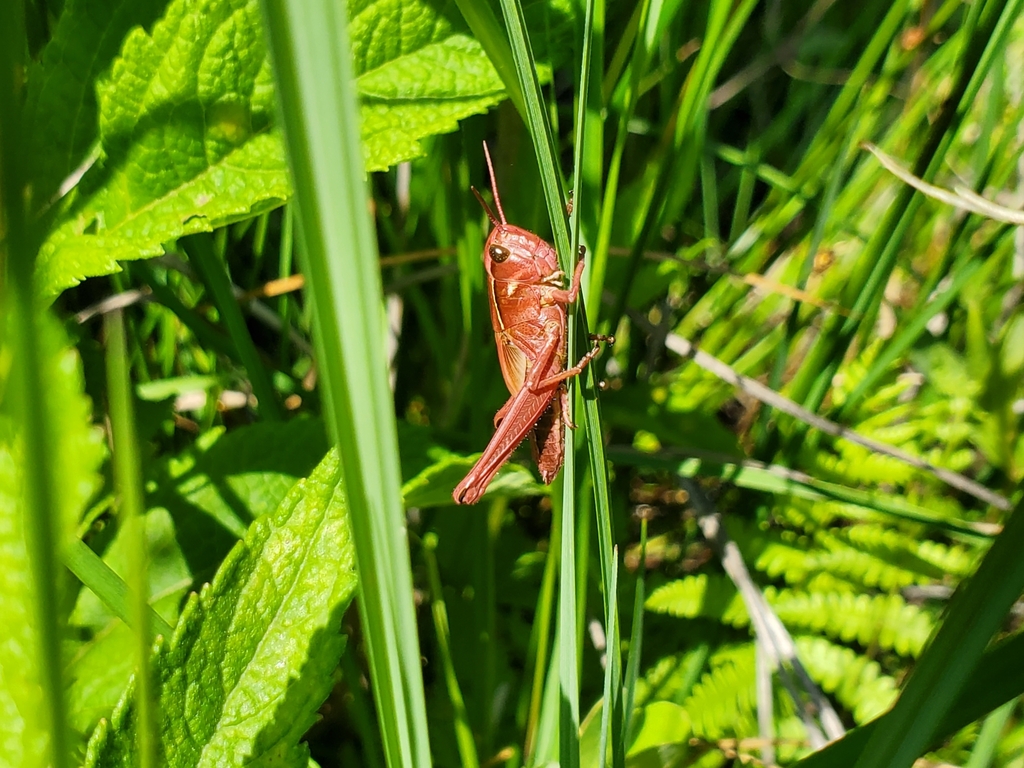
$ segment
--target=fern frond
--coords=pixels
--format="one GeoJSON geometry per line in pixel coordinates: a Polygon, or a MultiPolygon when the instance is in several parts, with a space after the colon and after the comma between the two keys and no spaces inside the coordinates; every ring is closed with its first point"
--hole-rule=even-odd
{"type": "Polygon", "coordinates": [[[828,693],[833,695],[843,707],[851,712],[857,724],[862,724],[881,714],[891,706],[898,693],[895,679],[883,673],[879,664],[848,648],[836,645],[823,638],[802,636],[795,639],[800,658],[811,677],[828,693]]]}
{"type": "Polygon", "coordinates": [[[907,656],[918,657],[932,631],[935,622],[925,610],[907,603],[900,595],[874,595],[843,593],[808,593],[785,590],[776,593],[770,586],[764,594],[779,617],[788,628],[818,632],[846,642],[856,642],[867,649],[876,646],[907,656]]]}
{"type": "Polygon", "coordinates": [[[829,526],[838,519],[849,517],[855,508],[851,505],[843,502],[833,501],[815,501],[808,499],[789,497],[782,497],[777,507],[773,509],[773,516],[779,521],[806,533],[810,533],[829,526]]]}
{"type": "Polygon", "coordinates": [[[976,556],[961,546],[946,545],[933,541],[916,539],[899,530],[880,525],[861,524],[834,531],[835,538],[845,541],[848,545],[926,579],[941,580],[947,576],[963,577],[971,572],[976,562],[976,556]]]}
{"type": "Polygon", "coordinates": [[[831,573],[834,577],[843,579],[862,588],[877,588],[887,592],[914,584],[929,582],[927,578],[893,564],[873,555],[845,545],[840,541],[828,541],[826,536],[825,549],[821,550],[816,562],[822,573],[831,573]]]}
{"type": "MultiPolygon", "coordinates": [[[[901,587],[943,578],[942,568],[920,554],[921,542],[897,531],[887,535],[881,526],[866,524],[839,529],[840,535],[833,536],[819,530],[812,536],[784,530],[762,531],[743,526],[729,526],[735,541],[755,568],[773,579],[783,579],[787,584],[809,588],[812,578],[818,586],[814,590],[849,591],[866,586],[890,591],[901,587]],[[847,539],[842,532],[856,530],[863,527],[864,535],[852,534],[847,539]],[[821,581],[822,575],[833,577],[826,584],[821,581]]],[[[922,549],[932,558],[941,557],[942,549],[922,549]]],[[[950,560],[956,563],[959,559],[952,555],[950,560]]]]}
{"type": "MultiPolygon", "coordinates": [[[[812,475],[828,481],[856,486],[863,485],[876,485],[880,483],[901,486],[905,485],[918,476],[918,470],[893,457],[872,452],[863,447],[838,438],[835,442],[836,453],[830,453],[819,448],[808,447],[801,453],[800,462],[812,475]]],[[[920,453],[911,445],[904,444],[897,447],[914,454],[920,453]]]]}
{"type": "Polygon", "coordinates": [[[757,733],[755,688],[754,690],[755,652],[752,642],[733,648],[726,654],[715,654],[713,661],[716,665],[700,679],[683,705],[692,720],[692,729],[695,736],[711,740],[731,736],[743,736],[757,733]]]}
{"type": "Polygon", "coordinates": [[[693,650],[688,652],[672,654],[660,658],[642,677],[638,679],[634,701],[637,709],[653,701],[668,701],[681,704],[689,694],[697,674],[705,664],[706,650],[693,650]]]}
{"type": "MultiPolygon", "coordinates": [[[[684,705],[692,720],[694,734],[705,739],[716,739],[731,735],[741,736],[756,733],[756,705],[754,685],[754,648],[752,643],[733,647],[728,654],[713,657],[711,670],[703,676],[684,705]]],[[[800,658],[811,677],[851,713],[857,725],[867,722],[888,709],[899,694],[895,679],[883,673],[879,664],[848,648],[837,645],[823,638],[799,636],[795,640],[800,658]]],[[[778,718],[780,730],[794,709],[787,696],[780,696],[778,718]]],[[[792,729],[786,729],[790,735],[795,735],[792,729]]]]}
{"type": "MultiPolygon", "coordinates": [[[[857,642],[864,648],[878,647],[907,656],[917,657],[930,635],[934,622],[930,614],[922,608],[909,604],[899,595],[871,595],[846,592],[812,593],[767,587],[764,594],[769,603],[786,626],[791,629],[821,633],[845,642],[857,642]]],[[[647,600],[646,610],[685,618],[710,618],[737,628],[749,626],[749,618],[746,608],[731,582],[726,577],[701,574],[671,582],[655,590],[647,600]]]]}
{"type": "Polygon", "coordinates": [[[688,576],[668,583],[652,591],[645,603],[645,610],[656,613],[662,613],[682,618],[708,618],[724,622],[726,616],[735,617],[737,610],[742,610],[742,603],[732,582],[724,575],[697,574],[688,576]]]}

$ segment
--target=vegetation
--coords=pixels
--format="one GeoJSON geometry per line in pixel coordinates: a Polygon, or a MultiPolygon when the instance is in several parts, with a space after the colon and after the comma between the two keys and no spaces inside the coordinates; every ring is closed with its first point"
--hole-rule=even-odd
{"type": "Polygon", "coordinates": [[[1018,196],[1024,111],[1024,19],[1020,0],[698,1],[508,0],[262,0],[29,0],[0,8],[0,765],[591,766],[908,766],[915,762],[1024,767],[1024,646],[1018,601],[1024,588],[1024,313],[1018,196]],[[575,416],[561,477],[542,486],[521,449],[475,507],[454,506],[450,493],[491,437],[493,415],[508,397],[495,354],[480,251],[490,226],[469,188],[488,189],[481,142],[489,142],[507,219],[551,240],[567,275],[585,245],[584,296],[569,317],[569,357],[578,359],[591,331],[617,339],[569,388],[575,416]]]}

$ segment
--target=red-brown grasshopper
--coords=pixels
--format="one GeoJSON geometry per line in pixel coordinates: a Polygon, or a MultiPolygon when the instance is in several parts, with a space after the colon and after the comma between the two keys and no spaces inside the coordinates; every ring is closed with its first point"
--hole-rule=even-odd
{"type": "MultiPolygon", "coordinates": [[[[534,458],[545,484],[552,481],[564,462],[563,427],[569,411],[565,380],[580,373],[599,351],[597,343],[577,364],[565,370],[567,307],[577,299],[584,265],[583,248],[568,290],[563,288],[564,272],[559,269],[555,248],[533,233],[507,223],[500,201],[490,154],[485,141],[484,150],[498,214],[496,217],[476,188],[472,188],[493,226],[484,247],[484,261],[492,322],[501,370],[511,397],[494,417],[495,433],[478,461],[453,491],[454,502],[467,505],[478,501],[504,462],[529,434],[534,458]]],[[[611,341],[611,337],[591,336],[594,341],[611,341]]]]}

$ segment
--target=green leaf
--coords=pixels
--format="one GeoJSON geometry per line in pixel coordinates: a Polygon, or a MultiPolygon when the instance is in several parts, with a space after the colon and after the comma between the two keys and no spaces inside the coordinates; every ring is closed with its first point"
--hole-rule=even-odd
{"type": "Polygon", "coordinates": [[[166,507],[174,521],[178,539],[195,577],[206,578],[238,539],[244,536],[250,522],[259,515],[275,508],[285,496],[296,480],[308,474],[324,456],[328,448],[322,421],[311,419],[295,419],[285,423],[258,423],[224,433],[218,429],[204,436],[197,447],[172,460],[157,478],[157,490],[148,496],[149,507],[166,507]]]}
{"type": "MultiPolygon", "coordinates": [[[[10,366],[0,364],[0,573],[0,612],[5,630],[0,635],[0,754],[12,765],[34,765],[46,752],[48,737],[36,629],[35,599],[25,538],[25,507],[24,488],[26,468],[23,451],[24,409],[9,381],[10,366]]],[[[105,451],[101,433],[91,425],[92,406],[84,393],[84,382],[80,362],[59,325],[46,314],[40,323],[43,341],[42,360],[47,391],[37,394],[51,411],[48,422],[54,432],[50,443],[58,452],[56,462],[63,470],[62,483],[53,490],[59,513],[57,534],[64,543],[70,540],[83,510],[101,482],[98,473],[105,451]]],[[[19,325],[11,319],[0,318],[0,340],[19,332],[19,325]]],[[[0,344],[0,361],[9,360],[10,350],[6,343],[0,344]]]]}
{"type": "MultiPolygon", "coordinates": [[[[190,599],[171,641],[158,644],[154,666],[160,697],[162,747],[166,766],[213,766],[234,763],[243,755],[253,764],[306,766],[309,752],[298,743],[329,691],[345,640],[339,632],[341,617],[355,593],[356,577],[347,506],[337,452],[331,452],[307,480],[298,481],[275,512],[260,517],[223,563],[212,584],[190,599]]],[[[130,685],[109,722],[103,720],[90,741],[86,766],[131,766],[135,758],[135,705],[130,685]]]]}
{"type": "Polygon", "coordinates": [[[455,130],[459,119],[483,112],[505,98],[505,89],[500,78],[478,42],[467,33],[457,13],[449,16],[439,4],[422,0],[353,0],[350,4],[350,31],[358,89],[362,104],[362,140],[367,171],[383,170],[396,163],[423,154],[419,142],[424,137],[455,130]]]}
{"type": "Polygon", "coordinates": [[[97,139],[98,105],[94,86],[96,78],[109,68],[129,30],[136,26],[150,26],[166,6],[166,0],[68,0],[61,12],[51,39],[39,61],[29,68],[29,86],[24,118],[29,129],[26,133],[32,167],[31,176],[38,203],[44,205],[66,177],[78,168],[97,139]]]}
{"type": "MultiPolygon", "coordinates": [[[[322,423],[313,419],[295,419],[286,423],[255,424],[226,432],[215,430],[202,436],[197,447],[184,453],[162,468],[157,490],[148,496],[150,508],[146,516],[150,593],[156,611],[172,625],[176,624],[182,599],[196,578],[205,578],[244,534],[249,522],[263,512],[277,507],[298,478],[308,475],[327,451],[322,423]]],[[[130,631],[91,590],[81,591],[69,623],[88,638],[75,653],[69,665],[69,715],[72,727],[87,735],[102,716],[110,714],[134,669],[130,631]]],[[[103,554],[103,560],[120,576],[127,576],[127,554],[120,530],[103,554]]]]}
{"type": "Polygon", "coordinates": [[[166,15],[155,24],[151,35],[136,27],[127,36],[109,74],[97,84],[102,157],[82,180],[77,195],[41,249],[37,274],[41,292],[50,296],[86,277],[116,271],[116,261],[162,254],[164,243],[192,233],[208,231],[282,204],[290,192],[280,139],[273,128],[274,98],[271,75],[261,38],[258,3],[247,0],[211,0],[199,4],[179,0],[168,5],[166,15]]]}
{"type": "Polygon", "coordinates": [[[656,701],[637,710],[635,725],[635,737],[629,746],[628,755],[636,755],[669,744],[677,743],[686,739],[690,733],[690,717],[686,710],[678,704],[665,701],[656,701]]]}
{"type": "MultiPolygon", "coordinates": [[[[275,96],[263,39],[258,3],[254,0],[174,0],[149,34],[137,26],[128,34],[108,75],[97,83],[101,154],[61,213],[40,253],[38,276],[41,293],[50,297],[88,277],[115,272],[118,259],[135,259],[163,254],[165,243],[253,216],[283,203],[292,194],[275,112],[275,96]]],[[[367,170],[381,170],[422,153],[419,139],[455,129],[459,119],[484,111],[505,97],[504,87],[478,42],[434,4],[423,0],[380,0],[352,3],[350,9],[358,88],[363,97],[361,134],[367,170]]],[[[60,61],[65,39],[61,33],[43,59],[50,65],[33,85],[38,103],[29,133],[50,137],[56,126],[68,131],[49,93],[61,83],[81,79],[76,60],[60,61]]],[[[85,141],[74,135],[51,140],[59,147],[58,162],[44,173],[50,186],[80,161],[85,141]]],[[[79,45],[87,46],[103,35],[98,32],[79,45]]]]}

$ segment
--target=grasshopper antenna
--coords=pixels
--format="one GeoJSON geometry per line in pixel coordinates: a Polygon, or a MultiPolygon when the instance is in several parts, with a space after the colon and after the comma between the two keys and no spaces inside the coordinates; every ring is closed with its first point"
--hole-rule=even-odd
{"type": "MultiPolygon", "coordinates": [[[[489,172],[493,195],[494,193],[495,202],[502,226],[507,226],[507,222],[502,207],[495,177],[492,161],[486,141],[483,144],[484,152],[489,172]]],[[[496,227],[498,223],[488,209],[488,214],[496,227]]],[[[480,198],[479,192],[477,193],[478,200],[480,198]]],[[[484,207],[487,207],[485,203],[484,207]]]]}
{"type": "Polygon", "coordinates": [[[471,186],[472,191],[484,209],[489,219],[494,227],[501,227],[502,223],[497,218],[479,192],[475,187],[471,186]]]}

